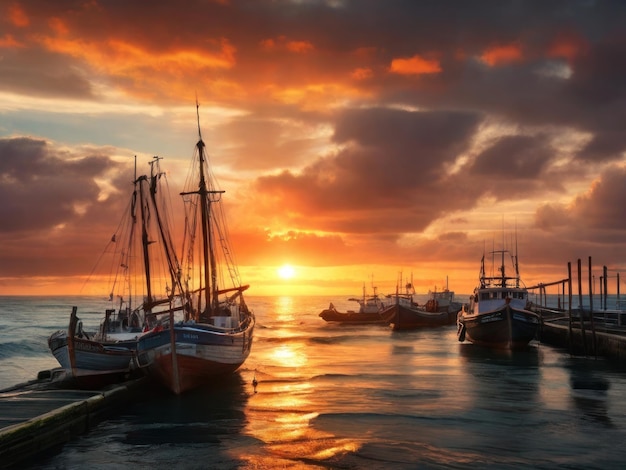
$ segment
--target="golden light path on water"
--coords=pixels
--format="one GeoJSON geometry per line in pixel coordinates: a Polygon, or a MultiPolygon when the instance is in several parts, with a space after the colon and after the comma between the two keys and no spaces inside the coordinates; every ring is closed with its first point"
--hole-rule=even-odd
{"type": "Polygon", "coordinates": [[[271,375],[264,372],[269,366],[262,366],[254,373],[259,382],[260,391],[249,398],[247,405],[248,420],[245,427],[245,432],[264,442],[269,455],[260,459],[258,454],[246,456],[256,468],[283,466],[287,468],[299,468],[293,462],[314,461],[322,462],[337,455],[356,451],[361,444],[353,439],[337,438],[334,434],[316,429],[313,423],[319,416],[319,397],[326,393],[314,379],[316,375],[325,373],[319,366],[315,347],[310,345],[298,328],[300,312],[294,310],[293,298],[285,296],[276,299],[269,314],[273,317],[266,324],[279,325],[274,328],[259,328],[255,359],[261,364],[271,364],[271,375]]]}

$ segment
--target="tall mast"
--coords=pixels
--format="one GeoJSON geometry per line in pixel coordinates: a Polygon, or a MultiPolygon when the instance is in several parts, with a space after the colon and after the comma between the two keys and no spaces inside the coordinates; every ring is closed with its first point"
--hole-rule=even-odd
{"type": "MultiPolygon", "coordinates": [[[[199,189],[198,193],[201,199],[200,203],[202,222],[203,261],[204,277],[205,308],[208,308],[212,299],[211,293],[213,289],[212,275],[213,275],[210,262],[211,242],[211,234],[209,229],[210,207],[210,202],[207,196],[208,192],[204,172],[204,143],[201,136],[199,117],[199,105],[196,100],[198,128],[199,139],[196,145],[198,150],[199,158],[199,166],[200,176],[199,189]]],[[[200,298],[198,307],[201,312],[201,299],[200,298]]]]}
{"type": "MultiPolygon", "coordinates": [[[[210,196],[213,194],[223,193],[225,191],[219,191],[209,190],[207,186],[204,170],[205,160],[206,160],[204,151],[205,145],[202,139],[201,134],[199,118],[199,104],[196,100],[199,139],[196,145],[198,150],[199,158],[199,163],[200,179],[198,193],[201,199],[200,203],[202,222],[203,256],[205,302],[205,310],[211,309],[216,309],[218,305],[217,266],[213,246],[213,239],[211,227],[211,201],[210,196]]],[[[201,298],[199,298],[198,308],[201,312],[201,298]]]]}
{"type": "Polygon", "coordinates": [[[158,180],[161,176],[160,170],[158,162],[161,157],[155,156],[150,163],[151,167],[150,186],[150,194],[152,202],[156,215],[157,224],[161,241],[166,256],[171,278],[172,286],[172,290],[171,297],[175,294],[176,287],[179,293],[183,291],[180,285],[179,266],[172,246],[170,233],[165,230],[159,205],[156,200],[157,186],[158,180]]]}
{"type": "Polygon", "coordinates": [[[519,273],[518,254],[518,250],[517,229],[517,224],[516,222],[515,229],[515,263],[516,283],[516,287],[519,287],[520,280],[519,273]]]}
{"type": "Polygon", "coordinates": [[[135,180],[135,184],[139,183],[139,189],[142,230],[142,246],[144,266],[146,279],[147,297],[147,303],[151,304],[153,300],[151,289],[151,281],[150,264],[148,246],[151,243],[148,238],[147,224],[146,203],[144,197],[144,193],[142,189],[142,182],[147,180],[146,176],[143,175],[135,180]]]}
{"type": "MultiPolygon", "coordinates": [[[[135,240],[134,235],[136,227],[137,217],[136,212],[137,190],[137,158],[135,154],[134,161],[134,165],[133,192],[131,202],[131,215],[130,244],[128,248],[128,256],[134,256],[135,247],[133,241],[135,240]]],[[[130,312],[133,308],[133,285],[129,280],[128,287],[128,306],[130,312]]],[[[125,262],[127,266],[131,263],[125,262]]]]}

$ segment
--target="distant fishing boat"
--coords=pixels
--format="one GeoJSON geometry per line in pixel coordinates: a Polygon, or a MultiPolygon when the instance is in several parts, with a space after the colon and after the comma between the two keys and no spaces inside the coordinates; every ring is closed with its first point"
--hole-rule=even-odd
{"type": "MultiPolygon", "coordinates": [[[[106,275],[111,281],[109,297],[110,308],[106,308],[99,327],[96,331],[86,331],[78,315],[76,306],[72,309],[68,329],[55,332],[48,339],[49,348],[61,366],[71,378],[75,379],[85,386],[96,385],[121,379],[132,371],[138,337],[156,321],[156,316],[178,309],[182,309],[182,299],[177,303],[175,293],[181,294],[178,263],[174,254],[173,245],[167,218],[169,196],[161,182],[166,175],[159,170],[159,158],[155,157],[151,165],[151,175],[135,177],[130,201],[117,228],[99,261],[99,270],[105,265],[106,275]]],[[[99,278],[88,281],[98,282],[99,278]]]]}
{"type": "Polygon", "coordinates": [[[540,323],[539,315],[528,310],[528,290],[521,285],[518,266],[517,255],[511,258],[513,262],[514,276],[507,276],[505,269],[505,254],[510,252],[503,250],[491,252],[493,256],[500,255],[501,259],[498,276],[486,276],[485,271],[485,264],[484,255],[481,261],[480,278],[480,283],[470,298],[469,304],[464,305],[458,317],[458,337],[459,341],[467,340],[478,345],[496,348],[513,349],[526,347],[536,336],[540,323]]]}
{"type": "Polygon", "coordinates": [[[250,286],[242,284],[237,268],[233,260],[222,204],[222,196],[225,191],[218,189],[216,180],[212,174],[201,133],[198,114],[198,131],[199,139],[195,147],[193,162],[185,189],[181,194],[185,203],[185,220],[184,263],[183,288],[187,298],[186,317],[178,322],[171,311],[169,318],[161,318],[157,326],[139,338],[137,346],[137,364],[146,370],[148,374],[177,394],[190,390],[214,380],[216,376],[233,372],[241,366],[250,354],[255,323],[254,315],[245,302],[243,293],[250,286]]]}
{"type": "Polygon", "coordinates": [[[328,308],[323,310],[319,315],[322,319],[328,322],[349,323],[353,324],[360,323],[364,324],[373,323],[385,323],[380,314],[385,307],[385,305],[377,293],[377,288],[373,287],[374,295],[367,295],[365,285],[363,288],[363,294],[361,298],[351,298],[347,300],[359,303],[359,310],[355,311],[349,310],[345,312],[338,311],[332,302],[330,304],[328,308]]]}
{"type": "Polygon", "coordinates": [[[461,304],[454,300],[454,292],[449,290],[446,282],[446,288],[442,291],[433,290],[429,292],[429,299],[423,306],[413,301],[414,290],[412,282],[405,285],[405,293],[401,295],[392,296],[393,302],[381,312],[382,318],[396,330],[408,330],[427,327],[432,327],[448,325],[452,325],[456,323],[457,315],[461,308],[461,304]]]}
{"type": "Polygon", "coordinates": [[[453,313],[456,321],[456,316],[461,309],[463,304],[455,299],[455,295],[454,291],[449,290],[448,279],[446,276],[446,288],[438,292],[436,287],[434,291],[429,291],[429,299],[424,306],[424,309],[431,312],[439,311],[453,313]]]}

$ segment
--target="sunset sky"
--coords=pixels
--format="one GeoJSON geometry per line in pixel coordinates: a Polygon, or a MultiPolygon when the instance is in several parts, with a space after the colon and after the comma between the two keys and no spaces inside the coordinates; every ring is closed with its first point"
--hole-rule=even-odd
{"type": "Polygon", "coordinates": [[[236,260],[252,295],[312,294],[355,295],[374,283],[382,294],[394,292],[398,278],[412,279],[419,293],[448,286],[459,294],[473,291],[484,251],[518,246],[521,277],[528,286],[567,277],[567,263],[591,257],[598,274],[605,264],[613,277],[626,263],[626,1],[223,0],[169,1],[55,0],[11,0],[0,3],[0,294],[77,294],[117,225],[131,185],[135,154],[140,169],[158,154],[174,195],[180,192],[198,135],[195,104],[197,97],[203,138],[225,197],[236,260]]]}

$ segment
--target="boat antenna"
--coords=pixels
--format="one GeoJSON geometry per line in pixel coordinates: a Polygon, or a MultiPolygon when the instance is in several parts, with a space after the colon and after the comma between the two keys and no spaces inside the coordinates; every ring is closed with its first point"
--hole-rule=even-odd
{"type": "Polygon", "coordinates": [[[199,113],[199,103],[197,95],[197,91],[196,94],[196,102],[197,120],[198,130],[199,140],[202,141],[200,124],[199,113]]]}
{"type": "Polygon", "coordinates": [[[519,275],[519,269],[518,248],[517,227],[517,219],[515,222],[515,262],[516,282],[516,287],[519,287],[519,280],[520,282],[519,275]]]}

